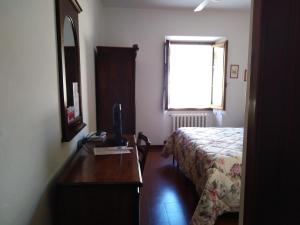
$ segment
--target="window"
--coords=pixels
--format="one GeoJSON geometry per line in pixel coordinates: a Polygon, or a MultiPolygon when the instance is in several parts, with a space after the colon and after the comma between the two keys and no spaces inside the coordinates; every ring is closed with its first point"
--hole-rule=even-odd
{"type": "Polygon", "coordinates": [[[199,42],[173,41],[167,40],[165,44],[165,59],[166,91],[165,89],[166,97],[165,108],[168,110],[182,110],[205,109],[211,109],[215,108],[220,109],[224,109],[225,103],[225,79],[227,56],[227,42],[199,42]]]}

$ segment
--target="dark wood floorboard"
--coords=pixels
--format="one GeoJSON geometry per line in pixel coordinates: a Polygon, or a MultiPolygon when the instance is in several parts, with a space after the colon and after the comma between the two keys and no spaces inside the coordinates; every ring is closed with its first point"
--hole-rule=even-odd
{"type": "MultiPolygon", "coordinates": [[[[160,151],[158,150],[149,152],[143,175],[144,186],[141,191],[141,225],[188,225],[190,220],[197,205],[199,198],[192,183],[186,179],[180,171],[179,171],[173,166],[171,156],[167,159],[160,157],[160,151]]],[[[238,225],[238,214],[228,214],[218,218],[216,225],[238,225]]]]}

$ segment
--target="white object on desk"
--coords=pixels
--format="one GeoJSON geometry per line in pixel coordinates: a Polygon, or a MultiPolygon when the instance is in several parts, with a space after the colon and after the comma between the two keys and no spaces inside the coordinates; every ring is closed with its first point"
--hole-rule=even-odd
{"type": "Polygon", "coordinates": [[[94,155],[106,155],[123,154],[130,153],[130,150],[134,149],[132,148],[134,147],[120,146],[116,146],[114,147],[96,147],[92,150],[94,150],[94,155]]]}

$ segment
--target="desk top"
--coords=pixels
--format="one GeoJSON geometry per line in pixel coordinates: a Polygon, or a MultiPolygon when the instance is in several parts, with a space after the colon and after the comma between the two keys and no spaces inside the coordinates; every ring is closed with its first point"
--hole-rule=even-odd
{"type": "Polygon", "coordinates": [[[134,147],[131,153],[124,154],[110,155],[99,155],[95,156],[93,152],[94,143],[89,143],[79,150],[71,160],[65,167],[60,175],[57,180],[57,185],[68,185],[101,184],[117,184],[142,186],[142,180],[140,168],[138,160],[138,155],[136,145],[135,135],[124,135],[129,142],[129,146],[134,147]]]}

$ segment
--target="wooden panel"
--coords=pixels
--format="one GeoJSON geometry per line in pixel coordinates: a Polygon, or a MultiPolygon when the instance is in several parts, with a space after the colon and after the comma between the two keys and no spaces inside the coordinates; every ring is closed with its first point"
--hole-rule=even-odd
{"type": "Polygon", "coordinates": [[[69,224],[76,225],[129,225],[138,224],[139,220],[138,203],[139,205],[137,188],[121,185],[118,186],[114,185],[89,185],[87,186],[74,186],[70,187],[66,186],[60,186],[58,189],[57,199],[59,199],[59,203],[57,207],[57,214],[59,218],[58,225],[65,225],[69,224]]]}
{"type": "Polygon", "coordinates": [[[299,195],[294,192],[300,189],[300,185],[297,179],[300,168],[299,160],[300,156],[298,139],[300,123],[297,113],[300,108],[299,102],[300,92],[299,85],[300,81],[299,70],[299,56],[300,48],[298,44],[300,37],[300,2],[296,0],[281,1],[277,0],[270,1],[254,0],[253,33],[250,91],[250,103],[248,123],[248,132],[245,197],[244,212],[244,225],[262,224],[266,225],[271,224],[289,225],[300,224],[298,209],[299,195]]]}
{"type": "Polygon", "coordinates": [[[97,129],[106,131],[112,134],[112,107],[114,103],[120,103],[122,106],[122,111],[123,133],[135,134],[135,62],[137,47],[129,48],[105,47],[97,47],[96,64],[96,85],[97,129]]]}

